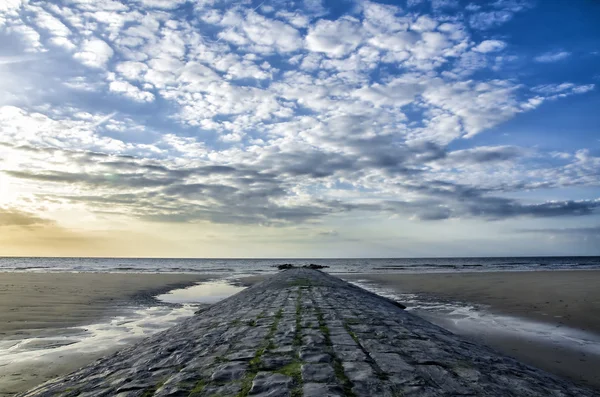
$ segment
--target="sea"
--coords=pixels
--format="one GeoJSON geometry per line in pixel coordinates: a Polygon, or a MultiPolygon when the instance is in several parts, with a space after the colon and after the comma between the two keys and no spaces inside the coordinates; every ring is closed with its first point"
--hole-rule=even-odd
{"type": "Polygon", "coordinates": [[[23,257],[0,257],[0,271],[41,272],[104,272],[149,273],[205,273],[231,275],[272,273],[277,271],[278,265],[287,263],[297,265],[315,264],[328,266],[326,271],[330,273],[415,273],[468,272],[531,271],[570,270],[583,270],[600,269],[600,256],[585,256],[565,257],[488,257],[448,258],[381,258],[297,259],[211,259],[175,258],[121,258],[23,257]]]}

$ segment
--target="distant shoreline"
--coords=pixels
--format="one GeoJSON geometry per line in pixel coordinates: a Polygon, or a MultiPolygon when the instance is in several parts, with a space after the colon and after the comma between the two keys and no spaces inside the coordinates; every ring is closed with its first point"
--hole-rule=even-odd
{"type": "Polygon", "coordinates": [[[121,258],[55,258],[0,257],[0,272],[22,271],[29,272],[96,272],[119,273],[174,273],[201,274],[208,273],[237,275],[244,274],[272,274],[277,266],[286,263],[301,266],[311,263],[328,266],[327,272],[336,274],[355,273],[399,273],[403,274],[426,273],[455,273],[545,270],[567,270],[600,269],[600,257],[566,257],[499,257],[477,258],[411,258],[389,259],[363,259],[359,258],[343,259],[235,259],[121,258]]]}

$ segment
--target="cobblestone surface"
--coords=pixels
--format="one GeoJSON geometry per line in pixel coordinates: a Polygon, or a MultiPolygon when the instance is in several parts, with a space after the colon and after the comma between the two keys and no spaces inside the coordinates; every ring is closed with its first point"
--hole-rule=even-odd
{"type": "Polygon", "coordinates": [[[591,396],[598,394],[496,353],[488,348],[471,343],[403,310],[392,302],[319,271],[304,269],[292,269],[280,273],[267,280],[215,305],[177,326],[94,363],[68,376],[42,385],[22,396],[138,396],[142,397],[207,396],[305,397],[372,396],[591,396]]]}

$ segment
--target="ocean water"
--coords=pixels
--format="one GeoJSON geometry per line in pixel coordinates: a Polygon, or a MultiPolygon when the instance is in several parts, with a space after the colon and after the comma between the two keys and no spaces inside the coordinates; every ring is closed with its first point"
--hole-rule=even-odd
{"type": "Polygon", "coordinates": [[[45,258],[23,257],[0,257],[0,271],[51,272],[81,272],[188,273],[247,274],[275,273],[277,265],[285,263],[303,265],[312,263],[329,266],[326,271],[332,273],[411,273],[519,271],[600,269],[600,257],[499,257],[477,258],[402,258],[380,259],[196,259],[152,258],[45,258]]]}

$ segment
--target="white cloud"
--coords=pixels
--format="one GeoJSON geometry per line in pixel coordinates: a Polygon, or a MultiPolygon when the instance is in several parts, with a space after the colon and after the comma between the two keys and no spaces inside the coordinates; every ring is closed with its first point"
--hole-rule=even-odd
{"type": "Polygon", "coordinates": [[[144,6],[148,7],[169,10],[174,9],[178,7],[182,4],[188,0],[136,0],[144,6]]]}
{"type": "Polygon", "coordinates": [[[588,92],[594,90],[595,86],[595,84],[586,84],[588,85],[583,85],[575,87],[573,90],[574,93],[579,94],[588,92]]]}
{"type": "MultiPolygon", "coordinates": [[[[535,86],[530,90],[534,92],[540,94],[544,96],[543,100],[555,100],[560,98],[564,98],[572,95],[579,94],[583,94],[593,90],[596,86],[592,84],[577,85],[573,83],[565,82],[566,83],[554,84],[550,84],[535,86]]],[[[534,104],[538,105],[542,102],[541,98],[536,101],[534,99],[534,104]]]]}
{"type": "Polygon", "coordinates": [[[570,57],[571,53],[566,51],[559,51],[555,52],[548,52],[540,55],[534,58],[536,62],[547,63],[551,63],[563,60],[569,57],[570,57]]]}
{"type": "Polygon", "coordinates": [[[14,33],[18,35],[21,39],[25,45],[24,52],[39,52],[44,50],[41,40],[40,34],[33,28],[20,22],[8,27],[6,30],[9,33],[14,33]]]}
{"type": "Polygon", "coordinates": [[[471,26],[475,29],[483,30],[487,30],[495,28],[508,22],[513,18],[513,13],[509,11],[503,10],[499,11],[479,12],[472,15],[469,20],[471,26]]]}
{"type": "Polygon", "coordinates": [[[303,14],[298,12],[278,11],[276,16],[282,18],[286,20],[293,26],[297,28],[303,28],[308,26],[310,22],[310,18],[303,14]]]}
{"type": "Polygon", "coordinates": [[[306,38],[307,48],[312,51],[324,53],[331,57],[343,57],[358,47],[361,43],[364,36],[359,21],[350,17],[343,17],[335,21],[325,20],[319,20],[315,25],[310,28],[306,38]]]}
{"type": "Polygon", "coordinates": [[[70,79],[64,82],[63,84],[68,87],[75,90],[91,92],[98,91],[103,87],[103,83],[96,81],[91,81],[82,76],[78,76],[70,79]]]}
{"type": "Polygon", "coordinates": [[[60,21],[60,20],[49,13],[41,10],[36,12],[36,23],[38,27],[48,30],[52,35],[60,37],[68,37],[71,33],[70,29],[60,21]]]}
{"type": "Polygon", "coordinates": [[[111,47],[102,40],[95,38],[94,38],[84,41],[78,52],[73,57],[85,65],[94,68],[104,68],[114,53],[111,47]]]}
{"type": "Polygon", "coordinates": [[[3,0],[0,4],[0,16],[1,14],[10,15],[16,15],[18,10],[20,9],[23,3],[23,0],[3,0]]]}
{"type": "MultiPolygon", "coordinates": [[[[595,89],[578,76],[577,83],[548,81],[532,87],[513,54],[503,52],[511,43],[511,37],[496,31],[476,32],[472,29],[490,30],[510,21],[522,2],[498,1],[460,11],[454,1],[432,1],[433,15],[429,5],[409,0],[405,8],[365,1],[338,17],[317,18],[329,12],[319,0],[274,5],[204,1],[193,2],[194,18],[184,18],[183,1],[149,0],[122,2],[107,0],[79,0],[33,8],[29,17],[23,19],[14,0],[5,34],[25,37],[28,42],[17,43],[22,57],[26,51],[49,52],[46,84],[31,83],[29,90],[50,87],[43,103],[33,94],[25,104],[0,110],[0,137],[5,143],[75,150],[81,158],[86,151],[96,151],[83,169],[77,186],[84,185],[89,171],[91,184],[102,187],[104,197],[120,193],[129,180],[106,182],[107,164],[93,156],[131,154],[137,157],[119,171],[129,175],[138,204],[113,204],[133,216],[158,216],[192,220],[277,223],[284,219],[314,220],[364,204],[393,213],[413,211],[417,218],[440,219],[475,203],[457,204],[461,189],[481,196],[480,188],[507,193],[510,186],[526,186],[531,179],[544,184],[556,183],[558,171],[549,171],[544,161],[535,164],[537,175],[526,174],[518,164],[524,151],[509,146],[478,148],[476,139],[460,145],[475,146],[450,153],[446,145],[487,131],[546,102],[595,89]],[[96,70],[78,67],[56,45],[74,49],[74,59],[96,70]],[[393,210],[387,200],[410,199],[393,210]],[[72,90],[86,91],[81,95],[69,95],[72,90]],[[94,107],[101,102],[103,112],[94,107]]],[[[572,179],[587,184],[596,161],[589,154],[579,154],[579,162],[561,175],[576,174],[572,179]]],[[[10,57],[0,72],[10,69],[10,73],[20,68],[10,57]]],[[[2,84],[2,88],[14,95],[14,84],[2,84]]],[[[38,159],[37,170],[53,170],[38,159]]],[[[61,172],[68,172],[69,161],[62,159],[61,172]]],[[[65,177],[39,173],[48,178],[65,177]]]]}
{"type": "Polygon", "coordinates": [[[364,101],[373,103],[376,106],[388,106],[401,107],[410,103],[425,90],[425,85],[419,82],[415,82],[401,78],[397,78],[384,85],[378,84],[374,84],[368,87],[363,87],[355,91],[353,95],[364,101]]]}
{"type": "Polygon", "coordinates": [[[281,52],[293,52],[300,48],[302,39],[298,31],[293,27],[279,20],[267,18],[253,11],[248,11],[245,16],[233,12],[229,12],[224,15],[220,23],[228,27],[223,31],[219,33],[219,38],[232,43],[238,46],[246,47],[253,52],[258,53],[281,52]]]}
{"type": "Polygon", "coordinates": [[[504,42],[499,40],[486,40],[484,41],[483,41],[473,48],[474,51],[484,53],[488,53],[497,52],[503,50],[508,45],[504,42]]]}
{"type": "Polygon", "coordinates": [[[148,67],[145,63],[132,61],[125,61],[127,62],[122,62],[116,65],[115,69],[122,75],[127,79],[131,80],[135,80],[140,79],[143,75],[148,69],[148,67]]]}
{"type": "Polygon", "coordinates": [[[323,4],[322,0],[303,0],[303,4],[305,8],[308,13],[314,16],[320,16],[324,15],[328,12],[327,11],[323,4]]]}
{"type": "Polygon", "coordinates": [[[32,145],[46,147],[55,147],[67,149],[75,149],[100,150],[110,152],[119,152],[128,148],[126,143],[112,138],[99,136],[95,132],[95,120],[105,116],[98,116],[91,120],[75,120],[68,118],[52,118],[37,112],[29,112],[18,107],[10,106],[1,106],[0,111],[0,129],[2,133],[0,141],[18,145],[32,145]]]}
{"type": "Polygon", "coordinates": [[[62,47],[70,51],[75,49],[76,45],[71,42],[68,38],[64,37],[54,37],[50,39],[51,43],[57,46],[62,47]]]}
{"type": "Polygon", "coordinates": [[[142,91],[137,87],[125,81],[114,81],[109,84],[110,91],[120,93],[136,101],[141,102],[151,102],[155,99],[153,94],[149,92],[142,91]]]}
{"type": "Polygon", "coordinates": [[[279,21],[266,18],[256,13],[250,12],[243,24],[243,29],[249,40],[257,45],[272,48],[279,52],[291,52],[300,48],[301,42],[301,38],[297,30],[291,26],[279,21]]]}
{"type": "Polygon", "coordinates": [[[446,84],[438,80],[437,83],[429,86],[423,96],[428,103],[445,110],[459,117],[462,121],[465,137],[471,137],[483,131],[509,119],[521,111],[515,92],[520,87],[507,81],[498,80],[476,83],[471,81],[446,84]]]}
{"type": "Polygon", "coordinates": [[[550,84],[537,86],[532,88],[532,91],[544,94],[555,94],[569,90],[575,87],[575,84],[571,83],[562,83],[560,84],[550,84]]]}

